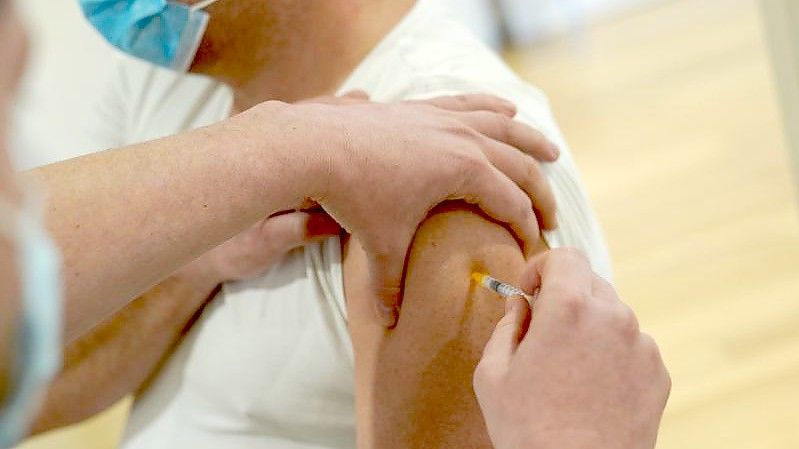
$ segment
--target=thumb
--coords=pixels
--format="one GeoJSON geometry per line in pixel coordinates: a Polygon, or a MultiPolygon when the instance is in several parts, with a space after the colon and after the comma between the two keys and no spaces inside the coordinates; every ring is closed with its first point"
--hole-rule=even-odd
{"type": "Polygon", "coordinates": [[[392,328],[396,325],[399,315],[399,309],[401,298],[401,287],[403,279],[406,253],[410,243],[410,238],[401,240],[396,245],[392,245],[385,251],[367,251],[368,255],[370,276],[373,290],[377,299],[375,305],[376,315],[383,325],[388,328],[392,328]]]}
{"type": "Polygon", "coordinates": [[[531,312],[527,301],[521,297],[513,297],[507,299],[505,303],[505,314],[497,324],[484,350],[481,363],[495,364],[500,366],[508,364],[519,345],[529,323],[531,312]]]}

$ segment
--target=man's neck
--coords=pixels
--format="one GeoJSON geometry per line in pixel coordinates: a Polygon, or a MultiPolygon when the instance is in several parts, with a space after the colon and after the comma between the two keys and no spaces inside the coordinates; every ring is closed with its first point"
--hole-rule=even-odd
{"type": "Polygon", "coordinates": [[[329,20],[320,20],[314,30],[291,30],[292,35],[287,40],[289,44],[281,48],[270,58],[272,62],[258,69],[244,82],[233,85],[234,97],[234,111],[242,111],[264,101],[273,100],[292,102],[323,95],[332,95],[375,46],[395,27],[413,5],[414,0],[394,0],[384,2],[378,1],[356,8],[329,20]]]}

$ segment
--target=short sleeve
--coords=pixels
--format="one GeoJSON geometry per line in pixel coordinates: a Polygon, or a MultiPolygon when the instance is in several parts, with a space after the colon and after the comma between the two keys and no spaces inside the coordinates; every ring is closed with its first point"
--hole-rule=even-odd
{"type": "Polygon", "coordinates": [[[127,141],[127,125],[128,119],[127,108],[129,104],[130,86],[125,66],[127,62],[122,59],[118,59],[114,61],[115,67],[109,71],[109,75],[102,83],[102,91],[95,101],[92,109],[94,113],[91,119],[87,121],[87,134],[91,143],[91,151],[100,151],[125,145],[127,141]]]}
{"type": "Polygon", "coordinates": [[[561,149],[561,155],[557,162],[542,164],[542,169],[552,185],[558,206],[559,229],[545,232],[544,236],[551,247],[574,247],[584,252],[590,260],[593,270],[608,281],[612,281],[611,260],[598,219],[592,207],[570,149],[557,124],[546,97],[541,91],[513,76],[505,76],[479,82],[452,76],[421,77],[408,85],[408,89],[400,97],[404,99],[422,99],[445,95],[452,95],[470,93],[489,93],[509,100],[515,103],[518,109],[517,119],[540,131],[561,149]]]}

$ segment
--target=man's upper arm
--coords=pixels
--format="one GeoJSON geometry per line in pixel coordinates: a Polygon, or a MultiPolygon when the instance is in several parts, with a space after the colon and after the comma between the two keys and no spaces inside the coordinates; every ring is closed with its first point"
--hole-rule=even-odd
{"type": "Polygon", "coordinates": [[[372,316],[373,298],[368,295],[364,253],[356,244],[351,244],[345,260],[345,285],[348,303],[350,328],[356,355],[356,402],[358,414],[359,447],[388,448],[491,447],[472,388],[473,371],[495,324],[503,314],[504,304],[499,297],[476,286],[469,278],[472,271],[484,271],[509,282],[517,282],[525,263],[518,243],[503,226],[489,220],[473,207],[460,203],[448,203],[435,209],[420,227],[409,253],[400,318],[395,329],[387,331],[376,324],[372,316]]]}
{"type": "Polygon", "coordinates": [[[560,156],[556,162],[541,164],[541,168],[549,181],[557,203],[558,228],[544,234],[552,248],[565,246],[577,248],[587,255],[594,271],[608,281],[612,281],[612,269],[610,257],[600,225],[580,176],[579,171],[571,150],[560,129],[551,110],[547,97],[543,92],[508,72],[503,75],[494,70],[486,70],[479,74],[470,72],[469,76],[459,75],[457,70],[450,70],[447,75],[433,78],[424,75],[415,85],[413,89],[403,93],[403,99],[423,99],[444,95],[454,95],[472,92],[481,92],[495,95],[509,100],[517,104],[518,112],[514,119],[526,124],[541,132],[550,141],[560,148],[560,156]]]}

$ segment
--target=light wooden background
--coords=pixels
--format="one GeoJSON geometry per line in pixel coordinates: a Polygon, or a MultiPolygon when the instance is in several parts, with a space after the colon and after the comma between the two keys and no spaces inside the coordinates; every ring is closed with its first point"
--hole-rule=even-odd
{"type": "MultiPolygon", "coordinates": [[[[517,70],[548,93],[560,122],[572,146],[603,224],[615,259],[617,287],[640,315],[642,326],[659,340],[675,385],[662,428],[659,448],[799,449],[799,218],[758,6],[755,0],[670,0],[594,26],[583,33],[507,54],[517,70]]],[[[24,449],[111,449],[116,441],[126,405],[89,423],[24,445],[24,449]]]]}
{"type": "Polygon", "coordinates": [[[584,35],[510,55],[517,69],[548,92],[567,137],[573,146],[606,231],[614,257],[618,288],[639,314],[643,326],[659,340],[675,384],[661,433],[660,448],[799,448],[799,221],[790,171],[757,1],[747,0],[682,0],[666,2],[596,26],[584,35]]]}

